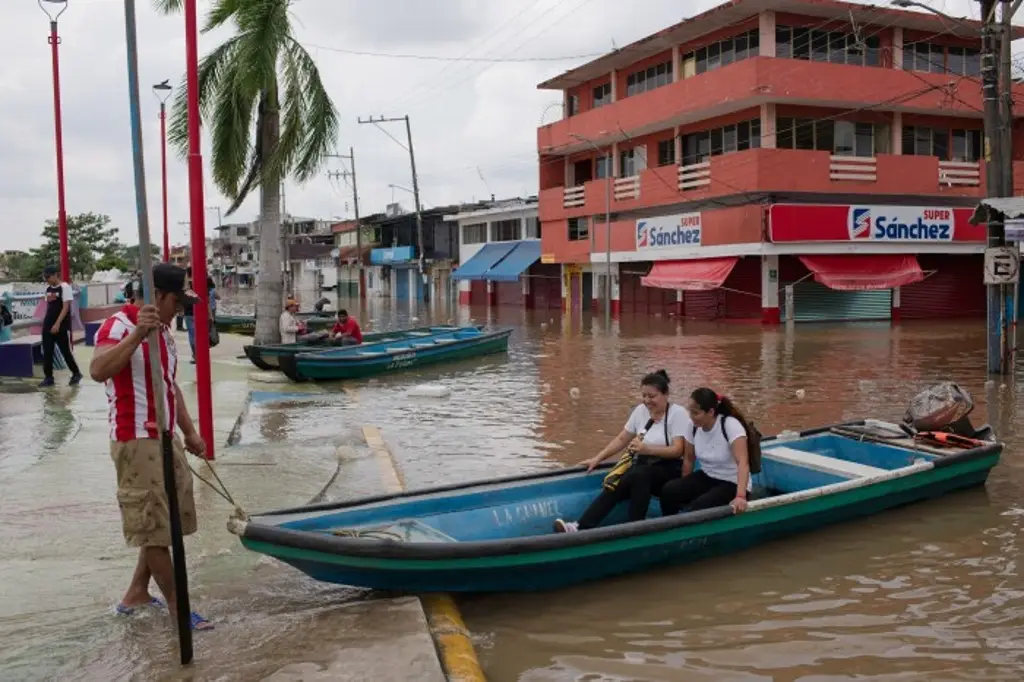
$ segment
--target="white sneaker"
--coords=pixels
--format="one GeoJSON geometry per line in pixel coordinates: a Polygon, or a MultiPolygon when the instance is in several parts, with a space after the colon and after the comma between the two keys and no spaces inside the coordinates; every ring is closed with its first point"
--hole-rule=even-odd
{"type": "Polygon", "coordinates": [[[578,522],[568,522],[561,519],[556,519],[553,525],[554,532],[559,533],[577,532],[579,530],[579,526],[578,522]]]}

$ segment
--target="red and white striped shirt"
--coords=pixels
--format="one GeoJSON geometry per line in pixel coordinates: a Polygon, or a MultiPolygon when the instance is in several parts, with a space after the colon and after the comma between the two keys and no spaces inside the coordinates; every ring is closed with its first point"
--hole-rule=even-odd
{"type": "MultiPolygon", "coordinates": [[[[109,408],[110,437],[112,441],[124,442],[139,439],[158,439],[157,419],[151,382],[151,369],[149,355],[149,343],[147,338],[134,352],[129,363],[120,372],[105,382],[109,408]]],[[[166,390],[165,407],[169,428],[173,433],[176,423],[175,383],[177,364],[177,354],[175,342],[166,324],[161,331],[160,355],[164,386],[166,390]]],[[[95,346],[116,345],[134,330],[138,319],[138,307],[126,304],[122,310],[107,319],[96,334],[95,346]]]]}

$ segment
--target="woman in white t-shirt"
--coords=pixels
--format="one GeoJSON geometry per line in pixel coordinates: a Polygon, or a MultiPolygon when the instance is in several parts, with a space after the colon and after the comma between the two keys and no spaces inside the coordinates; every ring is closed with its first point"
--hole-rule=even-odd
{"type": "Polygon", "coordinates": [[[582,462],[591,471],[603,461],[628,449],[635,457],[634,462],[611,491],[606,486],[577,522],[556,519],[554,526],[555,532],[572,532],[594,528],[602,522],[618,503],[629,500],[629,521],[645,520],[652,495],[658,495],[666,484],[680,476],[685,439],[694,427],[682,406],[669,404],[669,378],[664,369],[644,376],[641,382],[642,403],[635,408],[621,432],[597,455],[582,462]]]}
{"type": "Polygon", "coordinates": [[[729,398],[718,394],[710,388],[699,388],[691,394],[688,406],[689,415],[694,426],[685,436],[686,442],[682,478],[669,482],[663,487],[660,497],[662,511],[666,516],[683,510],[692,511],[730,504],[737,513],[745,511],[747,507],[747,495],[751,488],[746,420],[729,398]],[[694,472],[695,461],[700,461],[701,469],[694,472]]]}

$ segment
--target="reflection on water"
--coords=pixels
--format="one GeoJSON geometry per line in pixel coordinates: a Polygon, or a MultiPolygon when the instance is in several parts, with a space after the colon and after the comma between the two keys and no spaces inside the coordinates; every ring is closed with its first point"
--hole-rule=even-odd
{"type": "MultiPolygon", "coordinates": [[[[564,317],[557,311],[462,309],[440,302],[411,312],[407,304],[344,301],[369,331],[440,321],[514,326],[509,353],[338,385],[303,386],[301,398],[253,401],[239,429],[239,445],[219,454],[249,509],[300,504],[314,496],[334,472],[340,472],[334,497],[376,493],[372,461],[359,452],[361,424],[380,425],[412,488],[572,464],[596,452],[620,428],[638,397],[637,380],[645,372],[664,367],[672,377],[674,400],[703,384],[733,396],[766,433],[868,416],[898,420],[912,395],[937,380],[956,379],[975,396],[974,423],[992,422],[1009,447],[986,487],[694,565],[623,577],[549,594],[474,596],[461,601],[485,666],[492,680],[1018,680],[1024,678],[1024,594],[1017,567],[1024,487],[1017,383],[985,387],[983,330],[980,323],[889,325],[804,325],[788,330],[741,324],[683,323],[665,318],[625,318],[606,331],[600,316],[564,317]],[[441,399],[409,397],[410,385],[443,382],[452,393],[441,399]],[[350,454],[336,460],[339,443],[350,454]]],[[[103,610],[118,597],[131,565],[121,544],[106,455],[84,441],[103,419],[100,387],[86,385],[76,397],[0,396],[0,542],[14,550],[0,557],[0,636],[14,662],[0,664],[1,679],[75,679],[80,670],[103,671],[106,679],[160,679],[173,668],[171,643],[152,622],[116,623],[103,610]]],[[[317,584],[245,552],[219,527],[228,510],[214,498],[197,493],[205,521],[192,561],[197,598],[224,626],[203,642],[196,679],[255,680],[279,662],[300,658],[314,631],[327,643],[343,623],[350,592],[317,584]],[[230,651],[250,652],[251,665],[235,668],[212,660],[230,651]],[[288,632],[303,621],[305,640],[288,632]]]]}

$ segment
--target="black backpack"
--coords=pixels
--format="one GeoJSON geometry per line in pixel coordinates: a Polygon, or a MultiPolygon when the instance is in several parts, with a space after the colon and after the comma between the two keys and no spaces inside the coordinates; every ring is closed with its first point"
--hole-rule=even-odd
{"type": "MultiPolygon", "coordinates": [[[[760,431],[756,427],[753,422],[748,422],[745,426],[745,430],[748,443],[748,461],[751,474],[756,474],[761,472],[761,462],[762,458],[761,443],[763,437],[760,431]]],[[[720,423],[722,434],[728,444],[728,437],[725,430],[725,419],[723,418],[720,423]]],[[[693,433],[694,439],[699,427],[693,426],[693,433]]]]}
{"type": "Polygon", "coordinates": [[[0,320],[2,320],[2,326],[7,327],[12,326],[14,321],[13,316],[7,306],[0,302],[0,320]]]}

